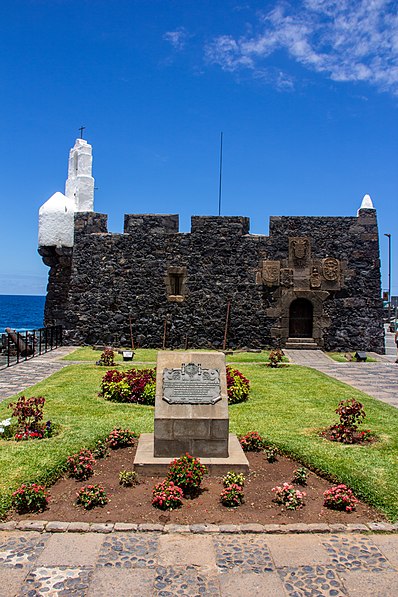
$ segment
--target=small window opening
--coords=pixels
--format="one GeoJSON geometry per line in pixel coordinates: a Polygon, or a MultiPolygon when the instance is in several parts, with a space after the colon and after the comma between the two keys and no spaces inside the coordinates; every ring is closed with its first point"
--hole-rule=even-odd
{"type": "Polygon", "coordinates": [[[184,274],[174,273],[170,273],[169,276],[170,276],[170,280],[171,294],[177,296],[178,296],[182,295],[183,275],[184,274]]]}
{"type": "Polygon", "coordinates": [[[165,280],[167,296],[168,301],[177,302],[182,302],[185,300],[186,294],[187,268],[184,266],[169,266],[166,273],[165,280]]]}

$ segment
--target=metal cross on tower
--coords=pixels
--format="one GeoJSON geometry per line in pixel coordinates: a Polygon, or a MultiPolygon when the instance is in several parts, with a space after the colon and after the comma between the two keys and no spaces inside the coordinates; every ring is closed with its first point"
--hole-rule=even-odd
{"type": "Polygon", "coordinates": [[[80,138],[83,139],[83,131],[84,131],[86,127],[85,126],[81,126],[78,130],[80,131],[80,138]]]}

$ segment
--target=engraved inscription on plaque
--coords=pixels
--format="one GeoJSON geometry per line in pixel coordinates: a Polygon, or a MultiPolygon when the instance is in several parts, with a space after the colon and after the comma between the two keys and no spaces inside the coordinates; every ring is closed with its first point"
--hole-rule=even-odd
{"type": "Polygon", "coordinates": [[[163,399],[171,404],[214,404],[221,399],[220,372],[219,369],[203,369],[200,364],[191,363],[187,364],[182,363],[181,368],[163,369],[163,399]]]}

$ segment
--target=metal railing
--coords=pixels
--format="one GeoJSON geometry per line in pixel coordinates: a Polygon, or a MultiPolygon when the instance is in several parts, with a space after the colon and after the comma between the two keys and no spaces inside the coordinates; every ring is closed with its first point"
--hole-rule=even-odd
{"type": "Polygon", "coordinates": [[[9,330],[0,335],[0,369],[11,366],[30,359],[48,352],[62,345],[62,325],[58,325],[38,329],[19,332],[9,330]]]}

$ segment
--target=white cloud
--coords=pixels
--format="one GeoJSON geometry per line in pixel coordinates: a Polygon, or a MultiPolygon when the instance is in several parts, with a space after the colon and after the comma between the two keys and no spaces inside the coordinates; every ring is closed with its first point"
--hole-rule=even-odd
{"type": "Polygon", "coordinates": [[[162,37],[173,46],[173,48],[180,51],[185,47],[187,41],[190,36],[186,29],[183,27],[181,27],[176,30],[167,32],[162,37]]]}
{"type": "MultiPolygon", "coordinates": [[[[267,71],[267,58],[277,50],[285,50],[293,60],[310,70],[324,74],[336,81],[361,81],[369,83],[384,91],[390,91],[398,95],[398,6],[396,0],[303,0],[294,3],[278,2],[271,11],[264,12],[257,16],[257,33],[236,38],[225,34],[212,40],[205,48],[205,55],[208,62],[219,65],[225,71],[238,71],[244,68],[249,69],[256,77],[267,71]]],[[[286,80],[292,80],[285,73],[286,80]]]]}

